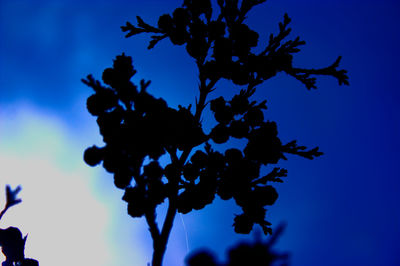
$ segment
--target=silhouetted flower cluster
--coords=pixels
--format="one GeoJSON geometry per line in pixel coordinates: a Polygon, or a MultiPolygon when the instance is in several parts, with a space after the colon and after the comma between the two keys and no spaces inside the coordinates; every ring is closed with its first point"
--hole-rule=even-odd
{"type": "Polygon", "coordinates": [[[248,242],[243,242],[239,243],[235,246],[231,247],[227,253],[227,261],[223,263],[219,262],[216,257],[211,251],[205,250],[201,250],[190,254],[186,259],[186,265],[189,266],[241,266],[245,265],[258,266],[285,266],[289,265],[289,254],[277,252],[272,248],[283,231],[285,225],[281,224],[270,238],[266,241],[257,240],[252,243],[248,242]]]}
{"type": "Polygon", "coordinates": [[[259,85],[280,72],[285,72],[302,82],[307,89],[316,88],[314,75],[328,75],[337,78],[340,84],[349,84],[345,70],[337,70],[340,57],[331,66],[320,69],[295,68],[292,63],[293,56],[305,42],[298,37],[293,40],[284,41],[291,31],[288,27],[290,20],[285,14],[277,35],[270,34],[269,41],[258,54],[253,51],[258,45],[259,34],[245,24],[246,13],[263,0],[224,0],[218,0],[219,13],[214,16],[210,0],[185,0],[182,7],[175,9],[173,13],[160,16],[157,26],[151,26],[137,16],[137,27],[128,22],[122,29],[127,37],[142,33],[152,33],[149,49],[153,48],[159,41],[169,38],[173,45],[185,45],[187,53],[195,59],[199,72],[199,95],[192,111],[192,105],[176,109],[169,107],[163,99],[152,96],[146,90],[150,83],[143,80],[138,85],[129,81],[136,72],[132,65],[132,59],[124,54],[117,56],[112,67],[104,70],[102,78],[104,85],[89,75],[83,82],[94,89],[95,93],[87,99],[87,109],[97,120],[105,147],[92,146],[85,151],[84,160],[92,167],[102,162],[105,169],[114,175],[115,186],[126,191],[122,199],[128,203],[128,213],[133,217],[146,216],[154,242],[155,249],[165,244],[176,212],[185,213],[203,208],[212,202],[216,194],[223,200],[234,199],[244,212],[234,218],[235,232],[248,234],[256,223],[261,226],[265,234],[271,233],[270,223],[265,220],[266,206],[271,205],[276,201],[278,194],[270,182],[281,182],[287,171],[275,166],[265,175],[266,168],[276,164],[288,154],[294,154],[310,159],[321,155],[317,148],[309,150],[293,141],[283,144],[279,137],[276,123],[265,119],[266,101],[258,102],[251,99],[259,85]],[[210,132],[205,132],[201,120],[202,112],[207,105],[207,98],[222,78],[244,87],[230,99],[219,97],[208,101],[216,123],[210,132]],[[155,222],[155,210],[166,198],[169,202],[169,209],[161,232],[155,222]],[[224,151],[217,150],[215,144],[227,143],[231,138],[242,139],[247,143],[243,149],[231,148],[224,151]],[[159,158],[168,154],[169,160],[165,166],[160,164],[159,158]]]}
{"type": "Polygon", "coordinates": [[[258,103],[249,99],[255,91],[255,88],[242,90],[228,102],[222,97],[211,100],[210,107],[217,123],[209,134],[205,134],[199,122],[188,108],[181,107],[177,110],[169,107],[163,99],[157,99],[145,91],[150,82],[142,81],[138,87],[129,80],[137,72],[132,68],[132,59],[124,54],[116,57],[113,68],[107,68],[103,74],[103,82],[109,86],[104,86],[90,76],[84,82],[93,88],[96,92],[87,99],[87,107],[90,113],[95,116],[105,143],[105,147],[92,146],[85,151],[84,158],[88,165],[94,166],[102,162],[105,169],[113,174],[116,187],[125,189],[124,199],[128,204],[128,213],[135,218],[154,211],[155,207],[171,195],[178,193],[177,204],[178,212],[187,213],[194,209],[199,210],[212,202],[216,193],[224,200],[234,198],[237,204],[242,207],[244,213],[235,218],[235,231],[239,233],[250,233],[254,223],[261,225],[266,234],[270,231],[268,222],[264,220],[265,214],[265,206],[273,204],[279,195],[271,185],[267,185],[267,181],[282,181],[274,178],[286,176],[286,170],[277,168],[266,177],[260,177],[260,170],[263,165],[276,164],[281,159],[285,159],[284,153],[295,153],[311,159],[322,154],[318,150],[304,151],[293,142],[283,146],[278,136],[276,122],[265,121],[263,111],[266,107],[265,102],[258,103]],[[221,153],[212,149],[210,141],[219,144],[226,143],[230,138],[247,139],[247,144],[243,150],[232,148],[221,153]],[[185,152],[205,143],[204,149],[199,149],[185,162],[177,159],[177,151],[185,152]],[[171,163],[163,167],[158,163],[159,157],[167,153],[171,155],[171,163]]]}
{"type": "Polygon", "coordinates": [[[275,35],[270,35],[268,44],[264,46],[262,52],[254,53],[252,48],[258,46],[259,34],[251,29],[244,23],[247,11],[266,0],[243,0],[239,6],[239,0],[222,0],[218,1],[220,12],[214,21],[212,17],[212,7],[209,0],[185,0],[182,7],[175,9],[172,15],[166,14],[161,16],[158,21],[158,27],[151,26],[143,21],[139,16],[137,17],[138,25],[134,26],[129,22],[121,29],[126,32],[128,37],[141,33],[153,33],[148,49],[152,48],[161,40],[168,37],[174,45],[186,45],[187,53],[196,60],[203,75],[210,80],[227,79],[238,85],[246,85],[252,83],[259,83],[274,76],[279,72],[283,71],[299,80],[309,89],[316,88],[314,75],[329,75],[338,79],[339,84],[349,84],[345,70],[337,70],[341,57],[336,60],[331,66],[320,69],[306,69],[293,67],[292,61],[294,53],[300,52],[299,46],[306,44],[298,37],[293,40],[283,41],[292,32],[288,26],[291,19],[285,14],[283,22],[279,23],[279,33],[275,35]]]}
{"type": "MultiPolygon", "coordinates": [[[[9,227],[5,229],[0,229],[0,247],[2,248],[2,252],[7,259],[2,263],[2,266],[38,266],[39,262],[33,259],[25,258],[24,252],[27,236],[23,237],[21,232],[18,228],[14,227],[9,227]]],[[[9,208],[20,203],[21,199],[17,198],[17,195],[21,189],[19,185],[14,191],[8,184],[6,187],[6,204],[4,208],[0,214],[0,220],[9,208]]]]}

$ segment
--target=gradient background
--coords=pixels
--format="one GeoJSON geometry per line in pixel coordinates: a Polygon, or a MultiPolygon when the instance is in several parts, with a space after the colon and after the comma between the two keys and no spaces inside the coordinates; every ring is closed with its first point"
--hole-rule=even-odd
{"type": "MultiPolygon", "coordinates": [[[[93,144],[102,144],[95,121],[85,109],[86,98],[93,92],[79,81],[89,73],[100,79],[103,68],[111,66],[113,57],[123,52],[132,56],[138,73],[135,77],[153,80],[149,90],[155,96],[165,98],[171,106],[191,104],[196,96],[197,79],[195,66],[183,47],[173,47],[169,41],[162,42],[151,51],[146,51],[148,36],[125,39],[119,27],[139,15],[149,23],[156,23],[159,16],[181,5],[181,0],[114,1],[20,0],[0,0],[0,189],[6,184],[24,186],[20,195],[24,202],[8,211],[1,222],[0,227],[16,226],[29,235],[25,255],[38,259],[42,266],[63,265],[144,265],[151,260],[151,240],[144,219],[133,220],[126,213],[126,204],[120,200],[123,192],[114,188],[112,178],[101,167],[90,168],[81,160],[84,149],[93,144]]],[[[292,157],[281,165],[290,170],[284,184],[278,184],[279,199],[266,214],[275,227],[281,221],[287,221],[287,228],[277,247],[281,250],[291,252],[291,266],[343,265],[388,266],[400,265],[400,186],[398,166],[400,154],[400,94],[399,90],[400,4],[397,0],[366,1],[352,0],[321,1],[271,0],[251,11],[248,23],[260,33],[260,42],[265,41],[270,32],[277,32],[277,25],[286,11],[292,19],[293,37],[299,35],[308,43],[295,58],[294,64],[305,67],[322,67],[332,63],[338,55],[343,55],[342,68],[348,69],[351,87],[339,87],[335,79],[322,77],[318,81],[318,90],[308,91],[299,82],[282,74],[259,87],[255,97],[268,100],[267,118],[278,122],[279,135],[284,142],[294,139],[310,147],[319,146],[326,155],[313,161],[292,157]]],[[[208,246],[223,258],[225,250],[239,239],[252,239],[252,236],[238,236],[232,231],[233,214],[239,212],[232,202],[217,201],[213,205],[176,219],[165,260],[165,265],[182,265],[186,251],[208,246]]],[[[214,95],[233,93],[237,88],[220,83],[214,95]]]]}

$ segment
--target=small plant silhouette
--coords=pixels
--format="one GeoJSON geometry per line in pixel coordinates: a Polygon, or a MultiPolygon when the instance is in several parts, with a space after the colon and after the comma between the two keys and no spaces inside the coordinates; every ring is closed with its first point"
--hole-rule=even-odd
{"type": "Polygon", "coordinates": [[[117,56],[112,67],[104,70],[102,77],[104,85],[90,75],[82,81],[96,92],[87,99],[87,109],[97,120],[105,147],[92,146],[85,150],[84,159],[88,165],[95,166],[102,162],[105,170],[113,174],[115,187],[126,190],[123,199],[128,205],[128,214],[133,217],[145,217],[153,240],[152,266],[161,266],[176,212],[185,214],[195,210],[199,210],[212,203],[216,195],[225,200],[234,199],[244,212],[234,218],[234,229],[236,233],[248,234],[257,223],[266,235],[271,233],[270,223],[265,219],[267,205],[273,205],[279,195],[270,182],[282,182],[281,178],[287,175],[286,169],[271,166],[276,164],[289,153],[311,159],[322,155],[318,148],[308,149],[294,140],[284,144],[279,137],[276,123],[265,119],[266,101],[251,100],[257,87],[281,71],[302,82],[307,89],[316,89],[316,75],[334,76],[340,84],[349,85],[346,70],[338,70],[340,57],[330,66],[318,69],[299,68],[292,65],[293,55],[300,51],[299,46],[306,44],[298,37],[288,41],[290,19],[286,14],[279,26],[278,35],[271,34],[267,44],[263,44],[259,53],[253,52],[258,45],[259,34],[248,27],[244,21],[249,10],[266,0],[226,0],[218,0],[219,12],[214,14],[210,0],[185,0],[182,7],[176,8],[173,13],[160,16],[157,26],[151,26],[138,16],[136,27],[128,22],[121,27],[128,37],[143,33],[152,33],[148,49],[152,49],[160,41],[168,38],[174,45],[185,46],[187,53],[194,59],[199,75],[199,95],[193,104],[176,109],[169,107],[165,100],[150,95],[146,90],[151,81],[142,80],[138,86],[129,80],[136,74],[131,57],[124,54],[117,56]],[[230,99],[222,97],[209,99],[218,81],[224,79],[243,88],[230,99]],[[210,132],[203,131],[202,114],[208,104],[215,117],[215,125],[210,132]],[[232,148],[222,151],[217,144],[227,143],[232,138],[247,140],[244,149],[232,148]],[[156,207],[168,199],[168,211],[160,229],[156,221],[156,207]],[[165,166],[159,163],[162,156],[168,161],[165,166]]]}
{"type": "Polygon", "coordinates": [[[283,231],[285,226],[284,224],[280,224],[276,229],[269,239],[270,240],[264,242],[256,238],[254,242],[242,242],[230,248],[227,253],[228,257],[226,261],[222,263],[218,261],[215,255],[211,251],[203,250],[190,254],[186,259],[186,266],[240,266],[246,265],[257,266],[288,266],[289,254],[277,252],[273,248],[283,231]]]}
{"type": "MultiPolygon", "coordinates": [[[[6,259],[2,264],[2,266],[38,266],[39,262],[33,259],[25,258],[24,252],[27,236],[23,237],[21,232],[18,228],[14,227],[9,227],[5,229],[0,229],[0,246],[2,247],[2,251],[6,258],[6,259]]],[[[13,190],[8,184],[6,187],[6,203],[4,208],[0,214],[0,220],[9,208],[18,204],[22,202],[22,199],[17,198],[17,194],[20,192],[21,188],[20,186],[13,190]]]]}

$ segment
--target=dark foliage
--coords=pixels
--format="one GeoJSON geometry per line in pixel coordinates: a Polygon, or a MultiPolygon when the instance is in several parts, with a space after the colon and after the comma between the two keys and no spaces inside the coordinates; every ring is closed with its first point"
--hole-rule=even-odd
{"type": "Polygon", "coordinates": [[[266,1],[260,0],[223,0],[218,0],[219,12],[212,18],[213,9],[209,0],[185,0],[183,5],[170,14],[161,15],[156,26],[151,26],[138,17],[136,26],[128,22],[122,28],[127,37],[142,33],[151,33],[150,50],[160,41],[167,38],[175,45],[184,45],[189,55],[194,59],[199,71],[199,96],[194,105],[181,106],[177,109],[168,106],[165,100],[150,95],[146,90],[151,82],[142,80],[138,86],[129,80],[137,73],[132,64],[132,59],[124,54],[117,56],[112,67],[105,69],[102,78],[104,85],[89,75],[83,82],[94,89],[94,94],[87,99],[87,109],[96,118],[105,145],[101,147],[93,146],[84,151],[84,159],[88,165],[94,166],[102,162],[105,169],[114,175],[115,187],[126,190],[122,199],[128,203],[128,214],[134,217],[146,217],[154,243],[153,265],[161,265],[162,258],[176,212],[187,213],[193,210],[199,210],[212,203],[216,194],[223,200],[234,199],[244,212],[234,218],[234,230],[238,233],[248,234],[256,224],[260,225],[266,235],[271,233],[270,223],[265,220],[266,206],[274,204],[278,195],[271,182],[282,182],[288,171],[278,167],[271,167],[268,174],[263,174],[268,168],[286,158],[286,154],[293,154],[312,159],[322,154],[317,148],[309,149],[292,141],[286,144],[279,139],[276,123],[265,119],[266,101],[259,102],[251,99],[260,84],[281,72],[289,74],[305,85],[307,89],[316,88],[316,75],[327,75],[335,77],[339,83],[348,85],[346,70],[338,70],[340,57],[330,66],[320,69],[297,68],[292,65],[293,56],[305,42],[297,38],[288,41],[290,19],[286,14],[279,26],[278,35],[271,34],[267,44],[262,44],[262,53],[253,52],[258,43],[259,34],[245,24],[246,13],[253,7],[266,1]],[[206,101],[220,79],[225,79],[243,87],[231,100],[221,97],[206,101]],[[200,117],[208,102],[216,122],[211,132],[204,132],[200,117]],[[244,139],[247,143],[243,150],[232,148],[225,151],[218,150],[216,144],[227,143],[231,138],[244,139]],[[155,221],[156,207],[167,199],[169,206],[161,231],[155,221]],[[160,165],[159,158],[167,154],[170,160],[166,166],[160,165]]]}
{"type": "Polygon", "coordinates": [[[218,262],[217,258],[211,251],[205,250],[198,251],[189,255],[186,259],[186,265],[189,266],[241,266],[245,265],[258,266],[284,266],[289,265],[289,253],[280,253],[274,250],[273,247],[285,227],[282,223],[268,240],[264,242],[257,240],[253,243],[245,242],[240,243],[235,246],[230,248],[227,254],[228,254],[227,261],[223,263],[218,262]]]}
{"type": "MultiPolygon", "coordinates": [[[[25,258],[24,252],[27,236],[23,237],[21,232],[18,228],[14,227],[9,227],[5,229],[0,229],[0,244],[3,253],[6,259],[2,264],[2,266],[38,266],[39,264],[37,260],[25,258]]],[[[21,189],[20,185],[13,191],[10,186],[6,185],[6,203],[4,208],[0,214],[0,220],[8,209],[13,206],[20,203],[22,200],[17,198],[17,195],[21,189]]]]}

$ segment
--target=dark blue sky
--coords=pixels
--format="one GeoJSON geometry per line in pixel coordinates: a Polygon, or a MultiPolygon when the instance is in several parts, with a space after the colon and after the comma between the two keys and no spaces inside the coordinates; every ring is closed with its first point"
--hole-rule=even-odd
{"type": "MultiPolygon", "coordinates": [[[[399,46],[400,4],[394,0],[370,1],[341,0],[319,1],[271,0],[255,9],[249,15],[248,24],[260,33],[260,40],[266,40],[269,33],[276,31],[285,11],[292,19],[293,36],[301,36],[307,43],[294,60],[295,65],[306,67],[322,67],[332,63],[338,55],[342,56],[342,67],[348,70],[351,86],[339,87],[335,79],[322,77],[318,81],[318,90],[307,91],[302,84],[283,74],[267,82],[257,90],[256,97],[268,99],[266,117],[277,122],[280,136],[283,141],[295,139],[307,146],[319,146],[325,155],[313,161],[292,157],[281,165],[290,171],[285,183],[278,185],[279,199],[266,214],[274,225],[286,220],[288,226],[279,244],[280,249],[291,252],[292,266],[347,265],[400,265],[400,185],[398,169],[400,154],[400,101],[399,46]]],[[[122,52],[132,55],[138,78],[152,79],[149,91],[165,99],[173,106],[192,103],[196,94],[197,81],[195,65],[182,47],[174,47],[166,40],[151,51],[146,50],[148,38],[142,37],[125,39],[119,27],[139,15],[146,21],[155,24],[159,15],[172,12],[182,1],[162,0],[134,1],[0,0],[0,149],[0,179],[9,173],[4,171],[9,151],[15,151],[16,157],[25,151],[17,145],[28,135],[27,143],[35,142],[38,138],[33,132],[43,128],[42,124],[50,124],[48,134],[53,134],[53,128],[63,136],[64,144],[56,151],[63,163],[73,154],[80,156],[86,147],[100,141],[94,119],[85,110],[85,100],[92,92],[79,80],[91,72],[99,79],[103,69],[110,66],[114,57],[122,52]],[[32,125],[26,128],[17,124],[31,120],[32,125]],[[75,151],[67,154],[64,147],[76,147],[75,151]]],[[[100,169],[87,169],[77,156],[75,164],[82,164],[86,174],[96,176],[90,184],[90,188],[114,219],[109,223],[118,227],[107,232],[115,242],[106,243],[112,255],[128,259],[139,246],[142,250],[137,261],[149,261],[151,248],[148,233],[144,222],[128,218],[119,193],[113,192],[112,179],[100,169]],[[136,231],[129,228],[136,223],[140,225],[136,231]]],[[[190,249],[207,246],[223,255],[224,250],[238,239],[232,228],[233,214],[238,212],[231,203],[217,201],[202,211],[183,216],[190,249]]],[[[187,249],[181,219],[178,215],[165,264],[181,263],[187,249]]],[[[55,147],[44,140],[39,146],[32,145],[29,155],[55,147]]],[[[221,83],[214,95],[231,94],[237,88],[221,83]]],[[[50,189],[41,184],[31,189],[50,189]]],[[[31,242],[38,236],[29,232],[31,242]]],[[[67,226],[70,222],[66,220],[58,227],[67,226]]],[[[45,262],[44,254],[37,259],[45,262]]],[[[31,178],[37,178],[38,173],[32,173],[31,178]]]]}

